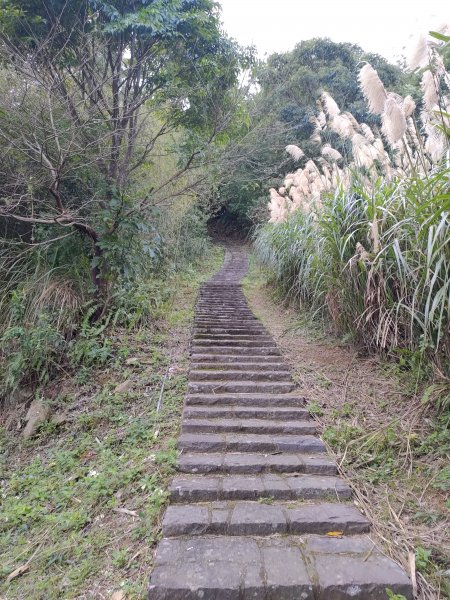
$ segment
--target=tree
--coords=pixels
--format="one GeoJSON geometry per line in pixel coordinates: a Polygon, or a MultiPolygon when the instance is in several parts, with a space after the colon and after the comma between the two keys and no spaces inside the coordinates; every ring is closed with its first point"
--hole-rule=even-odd
{"type": "Polygon", "coordinates": [[[68,232],[80,233],[91,258],[91,274],[97,301],[101,305],[114,270],[112,245],[135,232],[150,219],[149,212],[153,206],[194,188],[203,177],[200,173],[205,151],[228,126],[230,109],[227,103],[243,59],[239,49],[221,34],[216,6],[211,0],[115,0],[108,2],[93,0],[23,0],[19,5],[3,2],[0,23],[1,56],[10,90],[2,93],[1,134],[3,144],[2,193],[0,217],[28,224],[27,234],[31,239],[37,227],[44,238],[59,239],[68,232]],[[160,153],[180,157],[176,168],[150,185],[145,196],[140,196],[136,182],[160,153]]]}
{"type": "MultiPolygon", "coordinates": [[[[291,52],[273,54],[254,69],[255,87],[258,91],[247,98],[247,106],[253,123],[244,137],[248,159],[238,172],[234,171],[223,189],[224,201],[235,210],[244,214],[252,211],[255,205],[266,205],[267,188],[277,185],[284,174],[300,166],[284,152],[287,144],[298,144],[309,158],[314,158],[319,150],[317,145],[310,139],[315,127],[310,118],[317,113],[317,101],[323,90],[329,92],[343,111],[349,111],[361,122],[376,124],[378,117],[369,114],[358,84],[358,72],[364,61],[369,61],[377,70],[387,89],[392,89],[405,95],[418,93],[412,83],[414,76],[405,74],[400,67],[390,64],[382,57],[364,52],[359,46],[349,43],[336,43],[328,39],[318,38],[300,42],[291,52]]],[[[346,153],[345,141],[331,132],[329,142],[342,153],[346,153]]]]}

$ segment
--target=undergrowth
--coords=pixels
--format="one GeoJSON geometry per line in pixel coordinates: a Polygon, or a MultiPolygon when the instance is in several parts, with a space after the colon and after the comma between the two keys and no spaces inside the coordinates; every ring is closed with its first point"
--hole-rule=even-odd
{"type": "Polygon", "coordinates": [[[141,321],[138,329],[111,324],[103,333],[93,334],[90,326],[80,332],[72,349],[72,360],[81,365],[78,371],[57,380],[45,388],[45,400],[51,407],[53,418],[40,426],[36,437],[24,442],[16,430],[22,416],[19,411],[9,425],[1,430],[1,442],[0,595],[5,594],[8,599],[43,599],[110,597],[114,591],[122,591],[128,600],[145,598],[154,547],[160,536],[159,519],[168,497],[166,486],[177,459],[176,441],[185,390],[190,328],[196,291],[200,282],[218,266],[222,258],[221,250],[213,249],[200,269],[189,269],[174,278],[167,289],[167,298],[157,319],[141,321]]]}
{"type": "Polygon", "coordinates": [[[417,374],[399,361],[393,362],[384,357],[369,355],[346,336],[330,335],[329,329],[318,329],[317,322],[306,319],[304,313],[299,317],[298,306],[281,304],[279,288],[269,283],[271,273],[260,268],[258,259],[253,259],[249,276],[245,283],[245,289],[253,309],[272,333],[291,366],[300,392],[308,398],[307,409],[320,425],[323,439],[336,459],[341,472],[353,489],[355,503],[370,519],[374,537],[380,546],[409,572],[414,563],[420,600],[443,600],[450,597],[450,550],[448,544],[450,532],[450,413],[445,399],[444,386],[436,390],[422,381],[418,385],[417,374]]]}

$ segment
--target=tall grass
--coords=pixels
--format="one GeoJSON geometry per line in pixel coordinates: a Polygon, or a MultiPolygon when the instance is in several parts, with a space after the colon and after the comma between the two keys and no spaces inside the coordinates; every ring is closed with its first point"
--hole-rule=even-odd
{"type": "Polygon", "coordinates": [[[380,179],[374,184],[370,194],[356,175],[349,189],[339,189],[334,195],[324,200],[322,209],[315,214],[296,211],[283,222],[263,224],[255,233],[255,250],[262,262],[271,269],[286,297],[310,309],[317,316],[330,322],[335,330],[351,334],[368,349],[429,358],[441,374],[449,375],[450,345],[450,169],[442,164],[427,179],[413,177],[387,183],[380,179]]]}

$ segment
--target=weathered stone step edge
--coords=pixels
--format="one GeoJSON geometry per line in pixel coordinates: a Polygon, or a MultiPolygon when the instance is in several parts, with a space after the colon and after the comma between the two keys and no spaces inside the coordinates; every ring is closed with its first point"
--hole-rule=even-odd
{"type": "Polygon", "coordinates": [[[240,339],[222,339],[218,336],[213,338],[200,338],[202,339],[193,338],[191,345],[191,347],[202,346],[210,346],[214,347],[219,346],[249,348],[275,348],[277,347],[275,343],[272,339],[266,337],[266,338],[240,339]]]}
{"type": "Polygon", "coordinates": [[[280,356],[280,352],[275,346],[274,348],[268,347],[245,347],[223,346],[200,346],[196,345],[191,347],[191,353],[192,357],[199,354],[209,354],[210,359],[216,356],[220,357],[220,356],[229,354],[245,356],[249,355],[253,356],[257,355],[274,357],[275,356],[280,356]]]}
{"type": "Polygon", "coordinates": [[[244,381],[261,382],[267,381],[292,382],[292,378],[290,372],[286,370],[278,370],[274,371],[268,370],[258,370],[254,371],[250,369],[244,371],[238,370],[233,370],[229,369],[216,369],[212,370],[194,369],[190,370],[189,375],[190,382],[209,381],[223,381],[227,380],[234,381],[240,380],[244,381]]]}
{"type": "Polygon", "coordinates": [[[202,417],[207,418],[218,418],[222,417],[231,418],[268,419],[275,420],[294,419],[307,420],[310,416],[308,410],[304,408],[267,407],[229,405],[225,406],[215,406],[211,407],[205,406],[186,406],[183,413],[185,419],[202,417]]]}
{"type": "Polygon", "coordinates": [[[208,432],[217,433],[224,432],[266,434],[276,433],[293,434],[308,434],[315,435],[317,427],[314,421],[289,421],[262,419],[250,419],[244,420],[228,418],[217,418],[213,419],[199,418],[184,418],[182,425],[182,431],[186,433],[191,432],[208,432]]]}
{"type": "Polygon", "coordinates": [[[276,371],[286,372],[290,374],[290,372],[286,364],[282,362],[266,362],[262,364],[249,362],[239,363],[213,361],[211,362],[191,362],[190,368],[190,372],[196,371],[215,371],[222,370],[245,371],[254,372],[267,371],[271,372],[276,371]]]}
{"type": "Polygon", "coordinates": [[[171,501],[175,503],[185,503],[205,501],[250,500],[258,500],[264,498],[269,498],[275,500],[323,499],[331,501],[336,500],[348,500],[351,496],[351,489],[343,480],[335,476],[311,475],[302,474],[296,475],[282,475],[269,473],[258,475],[186,475],[174,477],[168,489],[171,501]]]}
{"type": "Polygon", "coordinates": [[[306,403],[306,399],[302,396],[286,394],[248,393],[188,393],[185,398],[185,404],[190,406],[195,405],[211,406],[220,405],[234,405],[238,404],[242,406],[277,407],[303,407],[306,403]]]}
{"type": "Polygon", "coordinates": [[[322,453],[326,451],[324,443],[317,437],[313,435],[266,434],[236,433],[182,433],[179,437],[177,445],[180,450],[205,453],[214,452],[242,452],[263,453],[286,452],[291,453],[295,452],[308,453],[322,453]]]}
{"type": "Polygon", "coordinates": [[[269,454],[248,452],[242,453],[214,453],[182,453],[179,458],[177,469],[180,473],[201,474],[232,474],[283,473],[301,473],[313,475],[337,475],[336,463],[325,454],[294,453],[296,454],[282,453],[269,454]]]}
{"type": "Polygon", "coordinates": [[[211,382],[205,381],[190,381],[188,384],[188,394],[203,393],[210,393],[214,394],[231,392],[229,393],[280,393],[280,394],[292,392],[296,387],[293,382],[256,382],[243,380],[241,381],[233,381],[220,380],[211,382]]]}
{"type": "Polygon", "coordinates": [[[353,505],[341,503],[317,503],[313,504],[299,503],[295,504],[280,503],[266,504],[250,501],[229,503],[219,502],[183,505],[183,504],[172,505],[167,508],[162,524],[163,537],[173,537],[187,535],[254,535],[258,536],[278,534],[298,535],[307,534],[325,534],[338,531],[345,535],[369,533],[370,523],[353,505]]]}
{"type": "Polygon", "coordinates": [[[257,334],[251,333],[244,334],[242,333],[231,334],[229,333],[203,333],[199,332],[193,334],[193,340],[196,341],[210,340],[217,341],[231,341],[236,343],[243,341],[251,341],[264,342],[269,341],[273,344],[274,343],[272,338],[268,336],[263,332],[257,334]]]}
{"type": "Polygon", "coordinates": [[[261,363],[268,364],[275,360],[281,360],[279,356],[261,355],[253,355],[249,354],[243,355],[238,355],[230,353],[225,354],[213,355],[209,353],[200,353],[194,354],[191,355],[191,362],[220,362],[233,364],[242,362],[244,364],[261,363]]]}
{"type": "Polygon", "coordinates": [[[189,536],[178,538],[164,538],[159,544],[156,556],[156,564],[150,581],[149,600],[243,600],[385,600],[387,587],[395,594],[402,594],[409,600],[413,598],[411,583],[401,567],[377,550],[369,536],[345,536],[341,539],[315,535],[293,536],[246,537],[242,536],[189,536]]]}

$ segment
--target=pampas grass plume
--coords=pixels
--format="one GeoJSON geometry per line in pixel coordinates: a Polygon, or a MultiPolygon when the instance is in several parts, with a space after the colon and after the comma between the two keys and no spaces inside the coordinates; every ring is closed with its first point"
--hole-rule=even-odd
{"type": "Polygon", "coordinates": [[[430,70],[426,70],[423,74],[422,78],[421,85],[423,92],[424,105],[428,111],[431,111],[436,104],[438,104],[439,99],[433,74],[430,70]]]}
{"type": "Polygon", "coordinates": [[[340,110],[337,104],[333,98],[327,92],[323,92],[321,97],[326,112],[331,119],[335,117],[340,114],[340,110]]]}
{"type": "Polygon", "coordinates": [[[385,110],[382,115],[383,131],[391,145],[393,144],[402,138],[406,131],[407,125],[405,117],[395,98],[389,97],[386,102],[385,106],[385,110]]]}
{"type": "Polygon", "coordinates": [[[338,161],[338,160],[342,159],[342,155],[337,150],[332,148],[329,144],[326,144],[322,147],[321,152],[322,156],[324,156],[334,161],[338,161]]]}
{"type": "Polygon", "coordinates": [[[423,68],[429,64],[429,49],[427,40],[425,36],[421,35],[410,57],[408,62],[408,66],[410,70],[414,71],[418,69],[423,68]]]}
{"type": "Polygon", "coordinates": [[[288,154],[296,161],[300,160],[304,155],[304,152],[298,146],[291,144],[292,145],[287,145],[285,149],[288,154]]]}
{"type": "Polygon", "coordinates": [[[409,95],[404,98],[402,106],[403,112],[406,118],[411,117],[411,116],[414,112],[416,107],[416,105],[413,99],[410,95],[409,95]]]}
{"type": "Polygon", "coordinates": [[[358,77],[363,94],[368,102],[370,113],[379,115],[383,113],[387,95],[383,84],[378,75],[377,71],[368,63],[361,69],[358,77]]]}

